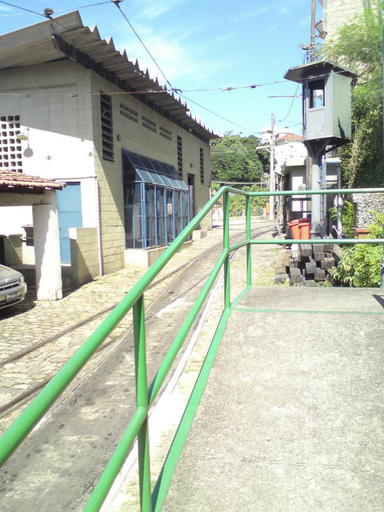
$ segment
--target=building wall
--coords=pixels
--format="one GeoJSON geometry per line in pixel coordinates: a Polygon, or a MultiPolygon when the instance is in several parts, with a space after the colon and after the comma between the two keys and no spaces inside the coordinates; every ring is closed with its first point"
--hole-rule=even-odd
{"type": "Polygon", "coordinates": [[[327,33],[326,40],[334,39],[338,29],[352,20],[357,15],[363,13],[364,7],[364,0],[324,0],[324,29],[327,33]]]}
{"type": "MultiPolygon", "coordinates": [[[[177,166],[177,134],[183,139],[183,179],[187,182],[189,173],[195,175],[195,197],[197,210],[209,199],[210,173],[209,145],[142,103],[135,97],[124,94],[112,95],[113,113],[114,163],[102,159],[100,108],[100,91],[122,93],[121,90],[94,72],[68,60],[0,71],[0,93],[9,92],[11,95],[0,95],[0,116],[20,115],[20,132],[26,139],[18,142],[22,155],[22,171],[27,174],[70,181],[79,181],[81,185],[83,227],[95,228],[98,224],[99,209],[104,272],[108,273],[123,267],[125,246],[123,190],[122,183],[122,148],[177,166]],[[137,111],[138,123],[134,122],[120,114],[121,103],[137,111]],[[142,126],[142,115],[148,118],[157,124],[157,134],[142,126]],[[204,150],[205,184],[200,183],[200,148],[204,150]],[[159,125],[171,132],[171,141],[159,135],[159,125]]],[[[29,215],[20,216],[20,225],[31,223],[29,215]]],[[[7,219],[6,209],[2,207],[0,218],[7,219]]]]}
{"type": "Polygon", "coordinates": [[[114,162],[103,160],[100,114],[100,97],[96,94],[92,96],[93,108],[93,128],[95,147],[95,166],[98,178],[100,190],[100,204],[102,244],[104,257],[104,271],[109,272],[122,267],[124,263],[125,238],[124,225],[124,205],[122,181],[122,150],[126,149],[173,165],[177,168],[177,135],[182,136],[183,146],[183,179],[187,183],[189,173],[195,176],[195,196],[197,210],[203,206],[209,198],[209,189],[211,177],[209,145],[191,134],[141,102],[132,95],[125,94],[116,86],[108,82],[92,71],[92,90],[96,93],[123,93],[121,94],[111,94],[112,100],[113,133],[114,143],[114,162]],[[200,148],[204,150],[205,184],[200,184],[200,148]],[[130,119],[120,113],[126,111],[121,105],[128,107],[137,113],[137,122],[130,119]],[[143,126],[142,121],[143,116],[156,123],[156,133],[143,126]],[[159,134],[160,126],[171,132],[171,140],[166,139],[159,134]]]}
{"type": "MultiPolygon", "coordinates": [[[[20,134],[27,139],[18,142],[22,155],[22,171],[30,175],[67,180],[80,181],[82,197],[83,225],[91,227],[97,225],[96,211],[95,174],[93,156],[93,142],[91,115],[90,82],[90,72],[70,61],[62,61],[33,66],[0,71],[0,116],[20,116],[20,134]],[[10,92],[9,97],[5,93],[10,92]]],[[[23,224],[27,224],[31,221],[26,219],[23,224]]]]}
{"type": "Polygon", "coordinates": [[[276,172],[282,173],[284,165],[286,164],[287,160],[294,159],[302,159],[307,157],[307,150],[304,144],[300,141],[285,139],[284,141],[280,141],[276,143],[275,150],[276,172]]]}

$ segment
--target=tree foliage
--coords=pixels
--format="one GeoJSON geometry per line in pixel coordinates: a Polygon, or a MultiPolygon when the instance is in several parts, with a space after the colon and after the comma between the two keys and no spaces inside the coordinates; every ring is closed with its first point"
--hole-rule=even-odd
{"type": "Polygon", "coordinates": [[[212,169],[212,178],[216,180],[246,182],[258,182],[269,167],[269,155],[266,150],[256,151],[256,147],[260,146],[260,141],[256,136],[243,137],[229,133],[226,133],[223,137],[212,141],[211,155],[212,169]]]}
{"type": "MultiPolygon", "coordinates": [[[[353,141],[340,151],[342,162],[344,184],[349,187],[358,186],[379,186],[384,184],[383,163],[383,147],[382,72],[382,49],[383,23],[380,8],[367,10],[362,15],[356,17],[353,22],[339,29],[336,41],[331,41],[325,45],[325,57],[330,60],[357,73],[359,77],[352,96],[352,121],[353,141]]],[[[379,3],[383,6],[384,2],[379,3]]]]}

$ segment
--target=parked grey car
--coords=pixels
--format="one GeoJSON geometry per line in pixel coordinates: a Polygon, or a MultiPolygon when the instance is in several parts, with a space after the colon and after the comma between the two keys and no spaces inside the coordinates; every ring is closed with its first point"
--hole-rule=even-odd
{"type": "Polygon", "coordinates": [[[27,288],[23,275],[19,272],[9,267],[0,264],[0,309],[16,304],[24,300],[26,294],[27,288]]]}

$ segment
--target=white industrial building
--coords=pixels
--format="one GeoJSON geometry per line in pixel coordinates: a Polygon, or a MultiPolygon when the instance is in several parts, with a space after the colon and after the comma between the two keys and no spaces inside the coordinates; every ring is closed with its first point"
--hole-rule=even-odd
{"type": "MultiPolygon", "coordinates": [[[[112,39],[102,39],[97,29],[84,26],[78,11],[0,36],[0,169],[58,181],[66,185],[57,195],[61,258],[62,264],[73,268],[63,276],[77,284],[123,267],[130,249],[150,251],[170,243],[189,219],[209,199],[210,173],[210,139],[216,136],[190,115],[188,108],[173,92],[167,91],[129,59],[125,52],[117,51],[112,39]]],[[[0,235],[26,234],[24,227],[33,224],[31,207],[17,210],[0,207],[0,235]]],[[[25,251],[25,258],[34,258],[31,254],[25,251]]]]}

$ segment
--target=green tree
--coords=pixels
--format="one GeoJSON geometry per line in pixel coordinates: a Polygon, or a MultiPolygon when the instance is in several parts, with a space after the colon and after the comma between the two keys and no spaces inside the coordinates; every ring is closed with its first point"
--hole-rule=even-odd
{"type": "Polygon", "coordinates": [[[212,176],[214,180],[232,181],[245,182],[259,182],[269,162],[269,157],[255,149],[260,145],[259,139],[253,136],[243,137],[229,133],[226,133],[223,137],[212,141],[211,155],[212,169],[212,176]]]}
{"type": "Polygon", "coordinates": [[[344,184],[349,187],[358,186],[379,186],[384,184],[383,163],[383,154],[382,65],[382,48],[383,24],[380,7],[384,4],[382,1],[377,9],[367,9],[362,16],[357,16],[353,22],[339,29],[336,41],[331,41],[325,45],[325,57],[330,60],[357,73],[359,77],[352,95],[352,124],[353,138],[352,143],[345,146],[340,150],[342,164],[344,184]]]}

